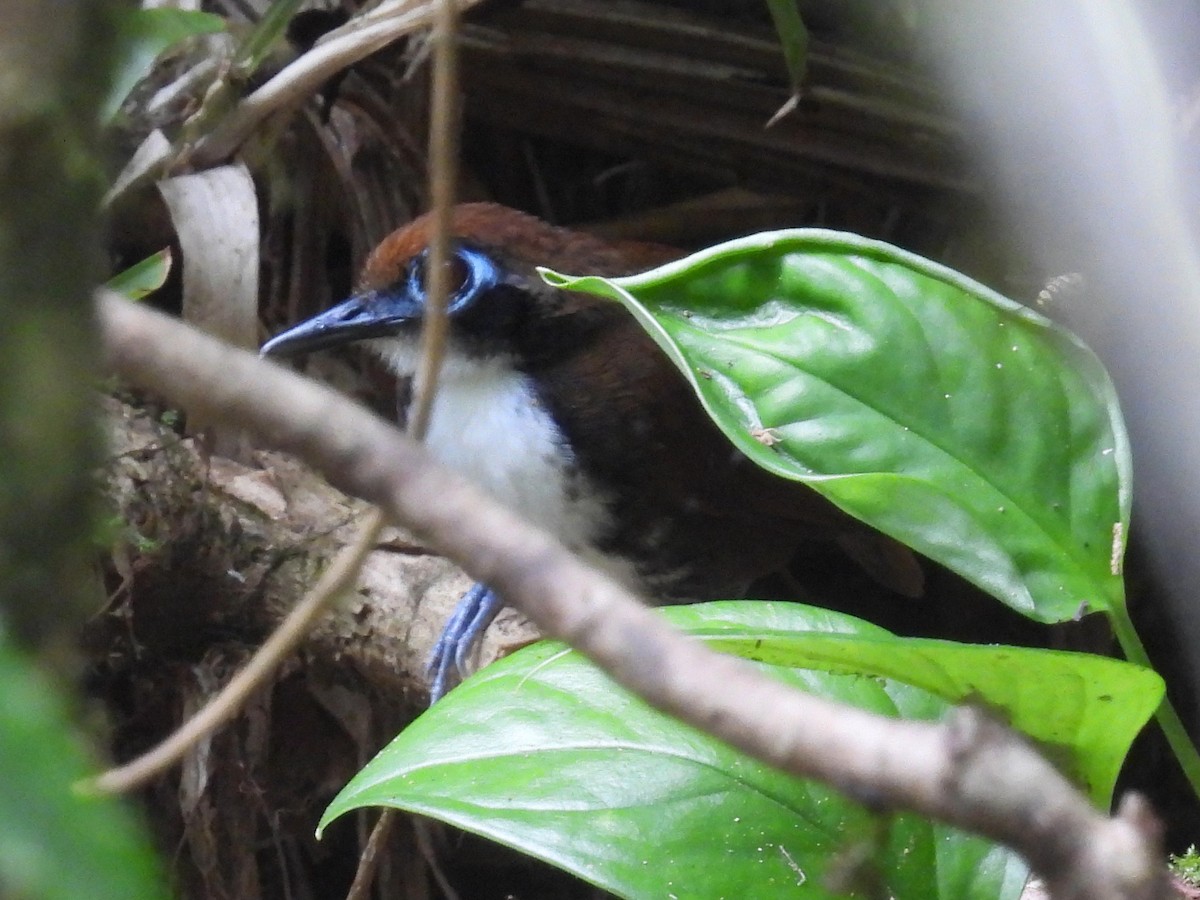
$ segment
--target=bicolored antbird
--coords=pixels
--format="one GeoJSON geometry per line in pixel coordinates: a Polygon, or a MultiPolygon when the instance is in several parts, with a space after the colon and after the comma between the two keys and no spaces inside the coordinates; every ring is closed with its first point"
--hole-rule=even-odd
{"type": "MultiPolygon", "coordinates": [[[[743,456],[712,423],[684,379],[625,309],[614,302],[550,287],[534,271],[539,264],[570,274],[622,275],[644,270],[682,254],[654,245],[610,242],[543,223],[533,217],[493,204],[463,204],[454,210],[453,294],[449,300],[450,340],[426,440],[431,453],[651,601],[668,602],[739,597],[755,579],[785,568],[800,544],[815,541],[836,543],[875,579],[906,596],[921,593],[922,573],[911,552],[849,517],[807,487],[770,475],[743,456]]],[[[365,342],[398,378],[415,371],[419,328],[425,301],[428,219],[423,217],[387,237],[369,257],[354,297],[278,335],[263,347],[263,354],[287,357],[349,342],[365,342]]],[[[463,670],[469,651],[503,604],[482,585],[465,595],[434,652],[432,693],[436,699],[463,670]]]]}

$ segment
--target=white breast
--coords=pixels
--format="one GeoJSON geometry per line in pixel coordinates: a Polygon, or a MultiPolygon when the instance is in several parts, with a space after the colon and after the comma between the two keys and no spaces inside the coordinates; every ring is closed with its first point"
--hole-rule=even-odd
{"type": "MultiPolygon", "coordinates": [[[[573,549],[585,551],[596,544],[611,526],[611,515],[602,494],[577,469],[571,449],[551,415],[541,406],[528,376],[517,371],[508,357],[480,360],[451,349],[443,366],[425,442],[435,457],[489,491],[502,503],[554,535],[573,549]]],[[[415,352],[410,342],[394,339],[372,340],[371,345],[394,371],[404,376],[412,372],[415,352]]]]}

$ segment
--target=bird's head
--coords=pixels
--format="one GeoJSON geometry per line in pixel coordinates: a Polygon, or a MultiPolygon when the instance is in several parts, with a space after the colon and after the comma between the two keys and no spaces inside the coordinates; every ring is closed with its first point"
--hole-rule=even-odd
{"type": "MultiPolygon", "coordinates": [[[[545,265],[572,273],[624,274],[653,264],[671,254],[659,248],[646,249],[646,245],[618,245],[549,225],[523,213],[493,204],[475,203],[456,206],[452,220],[448,314],[450,322],[450,364],[458,357],[527,356],[525,344],[544,338],[546,322],[586,319],[597,301],[551,288],[538,277],[534,266],[545,265]]],[[[354,296],[274,337],[263,346],[262,354],[283,357],[298,355],[352,342],[368,341],[401,375],[415,369],[417,333],[425,308],[431,220],[426,215],[389,235],[369,256],[354,296]]]]}

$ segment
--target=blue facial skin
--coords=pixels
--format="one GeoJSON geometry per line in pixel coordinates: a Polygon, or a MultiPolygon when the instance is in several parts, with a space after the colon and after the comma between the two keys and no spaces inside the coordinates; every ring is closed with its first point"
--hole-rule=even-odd
{"type": "MultiPolygon", "coordinates": [[[[261,348],[261,355],[285,357],[308,353],[345,343],[400,334],[410,323],[419,322],[425,307],[425,271],[428,251],[423,251],[410,262],[400,281],[388,287],[359,294],[275,336],[261,348]]],[[[448,304],[447,313],[452,319],[468,311],[477,299],[505,283],[501,271],[490,257],[478,249],[463,245],[454,250],[452,263],[458,282],[448,304]]]]}

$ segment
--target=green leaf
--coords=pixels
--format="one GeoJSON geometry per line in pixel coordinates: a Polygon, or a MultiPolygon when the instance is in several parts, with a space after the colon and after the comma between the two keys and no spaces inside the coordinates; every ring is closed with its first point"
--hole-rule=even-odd
{"type": "Polygon", "coordinates": [[[155,60],[164,52],[190,37],[225,30],[225,22],[220,16],[203,12],[163,7],[150,9],[123,10],[119,20],[122,33],[118,64],[106,99],[101,106],[100,121],[107,122],[113,118],[137,83],[149,73],[155,60]]]}
{"type": "Polygon", "coordinates": [[[805,75],[809,36],[798,9],[797,0],[766,0],[781,46],[789,75],[790,86],[794,94],[798,94],[805,75]]]}
{"type": "MultiPolygon", "coordinates": [[[[829,896],[821,881],[843,851],[866,839],[873,825],[866,813],[832,790],[778,773],[645,706],[560,643],[541,642],[485,669],[423,715],[359,773],[326,810],[320,828],[349,811],[367,805],[393,806],[447,821],[550,862],[621,896],[733,896],[821,898],[829,896]]],[[[764,669],[802,689],[880,713],[936,720],[948,709],[944,699],[976,698],[1029,728],[1070,768],[1086,773],[1095,796],[1109,796],[1114,766],[1162,694],[1158,676],[1128,664],[1076,654],[895,638],[881,628],[839,613],[787,603],[718,602],[662,610],[671,623],[719,647],[761,661],[764,669]]],[[[1025,868],[1008,850],[906,814],[895,819],[877,863],[888,892],[895,898],[1015,898],[1024,879],[1025,868]]]]}
{"type": "Polygon", "coordinates": [[[791,230],[744,237],[636,277],[610,279],[543,274],[550,284],[618,299],[628,307],[693,385],[706,408],[733,443],[757,463],[783,477],[803,481],[851,514],[945,565],[1032,619],[1057,622],[1124,604],[1119,568],[1128,521],[1130,467],[1127,441],[1111,382],[1093,354],[1074,336],[1040,316],[954,271],[881,242],[824,230],[791,230]],[[777,438],[769,447],[755,437],[765,431],[777,438]]]}
{"type": "Polygon", "coordinates": [[[111,797],[81,797],[71,786],[95,770],[81,749],[61,700],[46,679],[8,641],[0,625],[0,758],[3,762],[3,776],[0,780],[0,895],[58,900],[108,900],[148,899],[169,897],[148,841],[122,803],[111,797]]]}
{"type": "MultiPolygon", "coordinates": [[[[1133,741],[1160,704],[1166,688],[1160,676],[1148,668],[1090,654],[994,645],[980,646],[928,639],[900,638],[866,623],[837,635],[826,625],[816,611],[790,603],[706,603],[670,612],[673,623],[724,652],[775,665],[886,677],[922,689],[949,703],[978,702],[1000,713],[1013,727],[1031,737],[1101,808],[1109,807],[1119,769],[1133,741]]],[[[847,617],[825,611],[833,624],[847,617]]]]}
{"type": "Polygon", "coordinates": [[[133,301],[140,300],[162,287],[168,277],[172,264],[171,248],[167,247],[156,253],[116,274],[106,283],[106,287],[133,301]]]}

